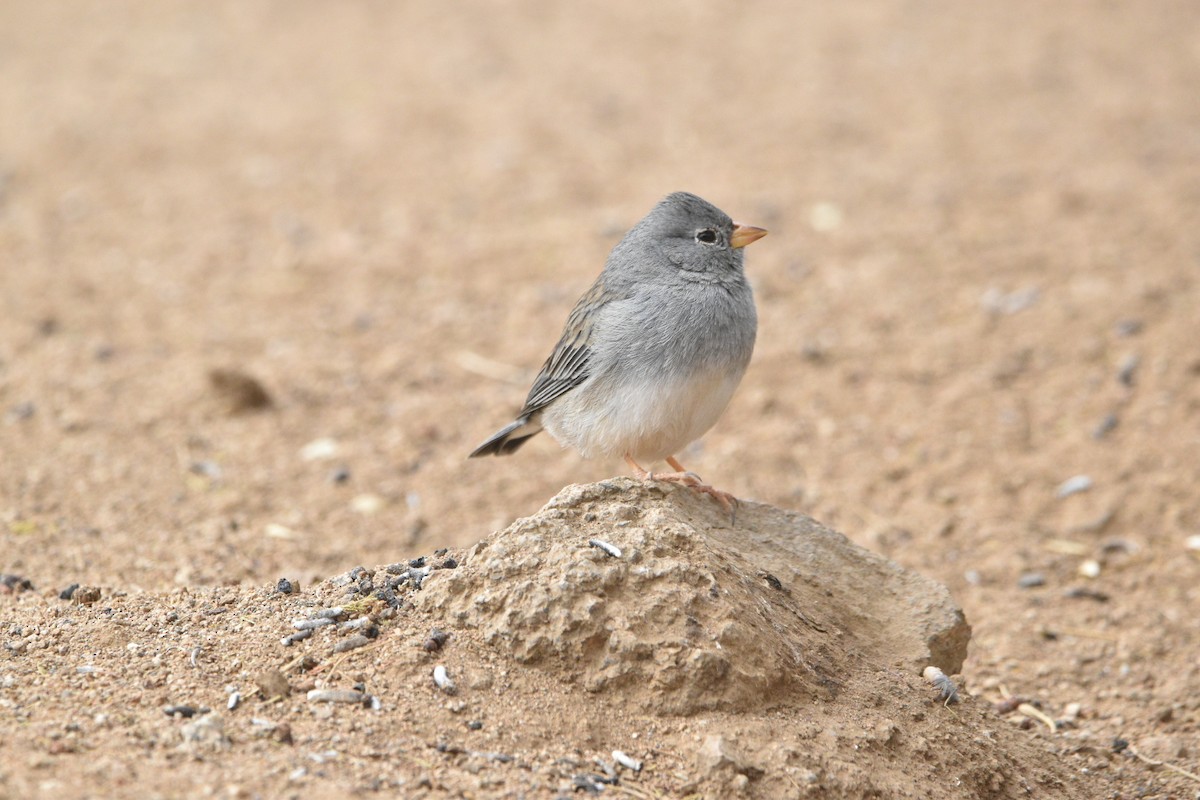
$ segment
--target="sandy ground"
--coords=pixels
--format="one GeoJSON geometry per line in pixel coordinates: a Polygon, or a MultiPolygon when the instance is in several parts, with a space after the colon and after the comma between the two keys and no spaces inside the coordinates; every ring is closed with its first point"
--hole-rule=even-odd
{"type": "MultiPolygon", "coordinates": [[[[202,677],[190,674],[185,636],[167,658],[163,685],[126,686],[119,705],[98,709],[90,667],[123,669],[133,642],[100,624],[107,612],[159,642],[172,614],[206,630],[224,623],[205,609],[236,607],[245,625],[294,613],[271,589],[284,576],[308,590],[358,564],[381,565],[471,543],[538,508],[562,486],[620,474],[623,464],[584,461],[544,439],[509,460],[464,461],[471,448],[511,417],[569,310],[621,233],[667,191],[689,189],[772,234],[747,252],[761,318],[756,357],[725,418],[682,461],[735,495],[801,511],[950,588],[976,630],[963,679],[980,704],[1025,697],[1065,726],[1028,728],[1030,770],[1065,769],[1064,797],[1196,797],[1200,770],[1200,457],[1200,9],[1193,3],[691,3],[662,4],[230,3],[6,3],[0,11],[0,568],[35,587],[0,598],[0,796],[137,794],[136,761],[174,748],[181,722],[160,714],[176,675],[213,706],[249,672],[292,659],[252,636],[202,677]],[[250,374],[272,397],[269,409],[234,413],[212,370],[250,374]],[[99,604],[74,605],[57,594],[72,583],[101,588],[99,604]]],[[[445,777],[436,754],[408,749],[405,717],[389,721],[388,783],[319,757],[363,723],[343,713],[304,721],[309,736],[277,773],[255,771],[255,748],[234,748],[219,760],[175,759],[213,794],[305,794],[303,766],[330,792],[394,787],[483,796],[511,791],[445,777]]],[[[669,768],[644,787],[665,797],[696,788],[669,768]]],[[[609,746],[594,733],[560,740],[581,751],[609,746]]],[[[523,719],[498,699],[490,726],[523,719]]],[[[539,709],[546,726],[577,713],[539,709]]],[[[188,790],[158,782],[164,797],[188,790]]]]}

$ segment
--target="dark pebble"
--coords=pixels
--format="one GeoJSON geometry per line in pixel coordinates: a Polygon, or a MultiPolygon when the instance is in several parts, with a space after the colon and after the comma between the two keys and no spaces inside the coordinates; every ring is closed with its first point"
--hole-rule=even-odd
{"type": "Polygon", "coordinates": [[[1142,320],[1136,319],[1125,319],[1117,322],[1115,328],[1118,336],[1124,338],[1130,337],[1138,334],[1143,330],[1144,324],[1142,320]]]}
{"type": "Polygon", "coordinates": [[[33,585],[29,580],[14,574],[0,574],[0,594],[15,594],[21,591],[26,591],[33,590],[33,585]]]}
{"type": "Polygon", "coordinates": [[[773,574],[766,573],[763,577],[767,584],[774,590],[782,590],[783,587],[781,582],[773,574]]]}
{"type": "Polygon", "coordinates": [[[34,415],[36,408],[33,402],[29,401],[24,401],[13,406],[5,413],[5,421],[10,423],[28,419],[34,415]]]}
{"type": "Polygon", "coordinates": [[[365,646],[371,642],[370,638],[362,634],[356,634],[339,641],[333,648],[333,653],[344,653],[365,646]]]}
{"type": "Polygon", "coordinates": [[[349,468],[345,466],[338,466],[329,473],[329,481],[335,485],[339,485],[347,483],[351,476],[349,468]]]}
{"type": "Polygon", "coordinates": [[[281,578],[277,583],[275,589],[279,594],[293,594],[296,590],[291,581],[285,578],[281,578]]]}
{"type": "Polygon", "coordinates": [[[295,743],[290,725],[285,722],[277,725],[272,732],[272,737],[275,741],[287,745],[291,745],[295,743]]]}
{"type": "Polygon", "coordinates": [[[477,720],[473,720],[467,723],[467,727],[471,730],[478,730],[482,729],[483,725],[482,721],[477,720]]]}
{"type": "Polygon", "coordinates": [[[402,601],[396,595],[394,589],[390,584],[375,592],[375,597],[386,603],[390,608],[397,609],[402,605],[402,601]]]}
{"type": "Polygon", "coordinates": [[[457,561],[453,558],[448,558],[442,562],[441,567],[443,569],[455,569],[459,565],[457,561]]]}
{"type": "Polygon", "coordinates": [[[216,480],[222,477],[222,469],[216,462],[209,460],[193,461],[189,467],[190,472],[212,480],[216,480]]]}
{"type": "Polygon", "coordinates": [[[188,705],[172,705],[163,708],[165,715],[172,717],[191,718],[198,714],[208,713],[209,709],[203,707],[199,708],[188,705]]]}
{"type": "Polygon", "coordinates": [[[423,644],[423,648],[428,652],[434,652],[440,650],[450,637],[449,633],[437,628],[433,628],[423,644]]]}
{"type": "Polygon", "coordinates": [[[423,556],[418,558],[410,560],[408,565],[412,568],[420,568],[426,566],[426,557],[423,556]]]}
{"type": "Polygon", "coordinates": [[[1106,602],[1110,600],[1110,596],[1106,593],[1089,587],[1078,586],[1080,587],[1072,587],[1063,592],[1063,596],[1068,599],[1087,599],[1099,602],[1106,602]]]}
{"type": "Polygon", "coordinates": [[[1116,414],[1110,413],[1103,418],[1092,431],[1092,437],[1098,440],[1103,438],[1118,427],[1119,423],[1119,419],[1116,414]]]}
{"type": "Polygon", "coordinates": [[[64,600],[71,600],[76,590],[80,587],[80,583],[73,583],[62,590],[59,594],[59,599],[64,600]]]}
{"type": "Polygon", "coordinates": [[[1129,741],[1122,738],[1115,738],[1112,743],[1112,749],[1114,753],[1120,753],[1125,751],[1130,745],[1129,741]]]}
{"type": "Polygon", "coordinates": [[[448,552],[448,548],[440,548],[434,551],[434,555],[437,557],[442,557],[448,552]]]}
{"type": "Polygon", "coordinates": [[[601,791],[601,786],[593,779],[595,776],[581,774],[573,776],[573,785],[576,791],[582,791],[588,794],[599,794],[601,791]]]}
{"type": "Polygon", "coordinates": [[[1131,354],[1123,359],[1118,369],[1118,379],[1120,383],[1128,387],[1132,387],[1135,382],[1136,371],[1140,363],[1140,357],[1135,354],[1131,354]]]}
{"type": "Polygon", "coordinates": [[[1036,572],[1028,572],[1019,577],[1017,584],[1020,588],[1027,589],[1043,586],[1046,581],[1043,574],[1036,572]]]}
{"type": "Polygon", "coordinates": [[[209,381],[212,388],[226,403],[228,411],[234,414],[269,408],[272,404],[271,396],[258,380],[250,375],[235,369],[214,369],[209,372],[209,381]]]}

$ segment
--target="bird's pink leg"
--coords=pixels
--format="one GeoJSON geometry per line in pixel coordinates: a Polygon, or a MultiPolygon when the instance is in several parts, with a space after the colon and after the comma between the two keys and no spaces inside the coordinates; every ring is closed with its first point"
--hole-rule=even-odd
{"type": "Polygon", "coordinates": [[[671,473],[655,474],[644,469],[634,460],[630,454],[626,454],[625,459],[638,479],[645,481],[657,480],[678,483],[686,486],[699,493],[707,494],[715,498],[730,515],[732,521],[735,517],[738,500],[733,495],[715,488],[703,482],[699,476],[685,469],[681,463],[672,456],[666,458],[667,463],[677,472],[671,473]]]}

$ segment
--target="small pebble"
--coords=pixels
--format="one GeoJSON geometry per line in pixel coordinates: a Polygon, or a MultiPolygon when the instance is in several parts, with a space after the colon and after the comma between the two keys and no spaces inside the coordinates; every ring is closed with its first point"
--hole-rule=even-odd
{"type": "Polygon", "coordinates": [[[59,594],[59,599],[66,600],[71,600],[76,590],[80,587],[80,583],[72,583],[61,591],[59,594]]]}
{"type": "Polygon", "coordinates": [[[1098,577],[1101,573],[1101,565],[1096,559],[1087,559],[1080,563],[1078,568],[1078,572],[1081,576],[1094,579],[1098,577]]]}
{"type": "Polygon", "coordinates": [[[597,539],[589,539],[588,544],[603,551],[613,558],[621,559],[622,552],[619,548],[607,542],[597,539]]]}
{"type": "Polygon", "coordinates": [[[374,626],[373,620],[368,616],[365,616],[344,622],[338,626],[340,630],[368,630],[374,626]]]}
{"type": "Polygon", "coordinates": [[[1110,413],[1101,420],[1092,431],[1092,437],[1097,440],[1102,439],[1119,426],[1119,419],[1116,414],[1110,413]]]}
{"type": "Polygon", "coordinates": [[[1136,354],[1131,353],[1124,357],[1118,367],[1118,372],[1117,376],[1120,383],[1128,387],[1132,387],[1135,383],[1136,371],[1140,363],[1140,357],[1136,354]]]}
{"type": "Polygon", "coordinates": [[[298,630],[310,630],[334,624],[335,619],[331,617],[319,617],[315,618],[294,620],[292,626],[298,630]]]}
{"type": "Polygon", "coordinates": [[[1025,589],[1038,587],[1044,585],[1046,581],[1043,574],[1036,572],[1028,572],[1020,576],[1017,583],[1019,588],[1025,589]]]}
{"type": "Polygon", "coordinates": [[[643,767],[643,762],[632,758],[622,751],[618,750],[613,750],[611,755],[614,761],[626,768],[635,772],[640,772],[643,767]]]}
{"type": "Polygon", "coordinates": [[[414,588],[419,590],[422,587],[424,579],[431,573],[428,567],[421,567],[419,568],[410,568],[407,574],[407,578],[414,588]]]}
{"type": "Polygon", "coordinates": [[[1092,479],[1086,475],[1077,475],[1063,482],[1056,490],[1056,497],[1063,498],[1091,489],[1093,485],[1092,479]]]}
{"type": "Polygon", "coordinates": [[[25,401],[12,406],[5,414],[5,421],[9,424],[28,419],[34,415],[36,408],[33,402],[29,401],[25,401]]]}
{"type": "Polygon", "coordinates": [[[202,714],[207,713],[209,709],[205,708],[198,708],[188,705],[171,705],[163,708],[164,713],[168,716],[172,717],[191,718],[198,714],[202,714]]]}
{"type": "Polygon", "coordinates": [[[1109,601],[1110,597],[1107,593],[1088,587],[1072,587],[1063,592],[1063,596],[1068,599],[1088,599],[1100,602],[1105,602],[1109,601]]]}
{"type": "Polygon", "coordinates": [[[221,467],[216,462],[208,460],[203,460],[192,462],[189,467],[189,471],[194,474],[202,476],[214,481],[219,480],[223,473],[221,467]]]}
{"type": "Polygon", "coordinates": [[[241,700],[241,693],[235,690],[229,694],[227,702],[227,710],[232,711],[236,709],[239,705],[241,700]]]}
{"type": "Polygon", "coordinates": [[[290,594],[295,593],[296,589],[292,582],[285,578],[281,578],[277,583],[275,589],[276,592],[282,594],[290,594]]]}
{"type": "Polygon", "coordinates": [[[72,602],[78,605],[90,605],[95,603],[101,599],[102,594],[99,587],[81,586],[73,593],[72,602]]]}
{"type": "Polygon", "coordinates": [[[423,649],[427,652],[434,652],[440,650],[445,643],[449,639],[450,634],[438,628],[433,628],[429,635],[423,643],[423,649]]]}
{"type": "Polygon", "coordinates": [[[333,653],[342,653],[357,649],[371,643],[372,639],[362,634],[355,634],[338,642],[333,646],[333,653]]]}
{"type": "Polygon", "coordinates": [[[24,591],[28,591],[34,589],[33,585],[29,580],[14,574],[0,574],[0,594],[15,594],[24,591]]]}
{"type": "Polygon", "coordinates": [[[385,503],[384,499],[378,495],[371,493],[364,493],[356,496],[352,499],[350,505],[351,509],[357,513],[367,516],[373,515],[383,508],[385,503]]]}
{"type": "Polygon", "coordinates": [[[436,665],[433,671],[433,679],[438,688],[448,695],[452,695],[456,693],[456,687],[454,683],[450,678],[446,669],[443,665],[436,665]]]}
{"type": "Polygon", "coordinates": [[[333,458],[337,453],[339,448],[337,442],[331,438],[324,437],[313,440],[302,447],[300,451],[300,456],[303,461],[309,462],[333,458]]]}
{"type": "Polygon", "coordinates": [[[1142,331],[1144,326],[1143,321],[1138,319],[1125,319],[1117,322],[1115,326],[1116,333],[1119,337],[1126,338],[1136,335],[1142,331]]]}
{"type": "Polygon", "coordinates": [[[467,723],[467,727],[471,730],[479,730],[483,728],[483,724],[482,721],[476,720],[472,720],[467,723]]]}
{"type": "Polygon", "coordinates": [[[281,638],[281,644],[286,647],[290,647],[294,644],[311,637],[315,629],[310,628],[298,631],[281,638]]]}
{"type": "Polygon", "coordinates": [[[291,687],[286,677],[278,669],[270,669],[258,675],[253,679],[263,699],[269,700],[279,697],[287,697],[291,692],[291,687]]]}
{"type": "Polygon", "coordinates": [[[342,617],[346,615],[345,609],[339,606],[319,610],[313,614],[313,617],[318,617],[322,618],[335,619],[342,617]]]}
{"type": "Polygon", "coordinates": [[[306,696],[308,701],[315,703],[320,702],[346,704],[369,704],[369,696],[362,692],[354,690],[338,689],[315,689],[309,691],[306,696]]]}
{"type": "Polygon", "coordinates": [[[1006,293],[995,287],[990,287],[981,295],[980,303],[985,310],[994,314],[1013,315],[1034,306],[1040,300],[1040,292],[1037,287],[1027,287],[1006,293]]]}
{"type": "Polygon", "coordinates": [[[1192,551],[1200,551],[1200,534],[1188,536],[1185,542],[1185,548],[1192,551]]]}
{"type": "Polygon", "coordinates": [[[456,559],[452,558],[447,558],[440,565],[442,569],[455,569],[459,565],[456,559]]]}
{"type": "Polygon", "coordinates": [[[211,387],[225,402],[230,413],[236,414],[248,411],[265,409],[272,405],[271,396],[257,379],[246,373],[236,369],[212,369],[208,376],[211,387]]]}
{"type": "Polygon", "coordinates": [[[594,777],[590,775],[578,774],[573,777],[573,785],[577,791],[583,791],[588,794],[599,794],[603,788],[595,782],[594,777]]]}
{"type": "Polygon", "coordinates": [[[352,475],[349,468],[343,465],[337,467],[330,472],[329,477],[329,481],[335,485],[339,485],[347,483],[352,475]]]}

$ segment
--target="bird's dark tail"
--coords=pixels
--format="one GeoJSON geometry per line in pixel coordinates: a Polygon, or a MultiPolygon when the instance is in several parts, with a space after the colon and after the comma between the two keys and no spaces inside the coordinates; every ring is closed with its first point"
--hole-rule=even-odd
{"type": "Polygon", "coordinates": [[[493,435],[470,454],[468,458],[473,458],[491,455],[509,455],[515,452],[529,439],[541,431],[542,427],[538,419],[522,416],[493,435]]]}

